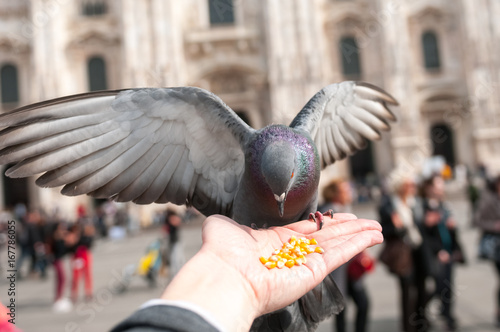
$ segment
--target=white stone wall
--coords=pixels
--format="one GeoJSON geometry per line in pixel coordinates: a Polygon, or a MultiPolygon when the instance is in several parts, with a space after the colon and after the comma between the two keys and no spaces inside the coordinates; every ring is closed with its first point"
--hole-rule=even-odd
{"type": "MultiPolygon", "coordinates": [[[[456,0],[399,0],[278,0],[252,1],[234,0],[235,24],[227,26],[210,27],[207,0],[186,0],[108,1],[109,13],[99,17],[84,17],[80,14],[79,1],[57,0],[0,0],[0,65],[13,62],[19,70],[20,104],[86,91],[88,87],[86,63],[90,56],[100,55],[106,60],[108,85],[112,89],[129,87],[197,85],[214,91],[234,109],[245,113],[256,128],[272,123],[289,123],[310,97],[325,85],[343,80],[338,43],[342,36],[351,35],[356,38],[361,54],[362,79],[383,87],[399,100],[401,105],[396,112],[400,122],[373,147],[378,174],[387,174],[395,165],[418,172],[424,159],[431,154],[430,126],[439,123],[448,124],[454,132],[455,155],[458,162],[473,167],[478,163],[484,163],[491,169],[500,170],[500,67],[498,54],[500,50],[500,4],[495,1],[456,0]],[[442,67],[439,72],[431,73],[423,67],[420,34],[430,28],[437,33],[442,67]]],[[[33,189],[33,201],[45,205],[58,202],[71,212],[79,201],[60,197],[55,191],[33,189]]],[[[348,175],[348,161],[342,161],[327,172],[336,175],[348,175]]]]}

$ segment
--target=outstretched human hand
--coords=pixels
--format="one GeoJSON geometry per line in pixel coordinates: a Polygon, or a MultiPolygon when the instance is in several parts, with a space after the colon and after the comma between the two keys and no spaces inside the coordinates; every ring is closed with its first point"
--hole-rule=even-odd
{"type": "Polygon", "coordinates": [[[165,291],[163,298],[168,299],[189,301],[209,310],[229,331],[247,330],[256,317],[283,307],[295,301],[317,285],[332,271],[366,248],[382,242],[381,228],[379,222],[361,219],[351,214],[335,214],[332,219],[325,216],[325,224],[321,230],[317,231],[315,223],[306,220],[285,226],[257,230],[240,225],[228,218],[221,216],[211,216],[204,222],[202,231],[203,245],[200,251],[183,268],[165,291]],[[322,254],[314,253],[307,256],[307,264],[290,268],[268,270],[259,260],[260,256],[269,257],[275,249],[279,248],[293,235],[300,237],[315,238],[320,246],[326,251],[322,254]]]}

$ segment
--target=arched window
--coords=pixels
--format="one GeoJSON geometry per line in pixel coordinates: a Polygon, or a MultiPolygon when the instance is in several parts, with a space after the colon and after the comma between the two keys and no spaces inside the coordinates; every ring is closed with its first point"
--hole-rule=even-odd
{"type": "Polygon", "coordinates": [[[360,59],[359,55],[360,51],[357,45],[356,40],[352,37],[343,37],[340,41],[339,45],[339,49],[342,63],[342,69],[344,76],[354,79],[360,78],[361,74],[360,59]]]}
{"type": "Polygon", "coordinates": [[[18,72],[16,66],[8,64],[1,67],[0,72],[1,100],[2,104],[14,104],[19,102],[18,72]]]}
{"type": "Polygon", "coordinates": [[[232,0],[209,0],[209,11],[210,23],[211,25],[230,24],[234,24],[234,5],[232,0]]]}
{"type": "Polygon", "coordinates": [[[375,161],[373,150],[374,148],[372,142],[368,140],[367,147],[357,152],[353,155],[349,157],[349,162],[351,175],[355,180],[360,181],[364,181],[368,175],[372,174],[376,174],[375,161]]]}
{"type": "Polygon", "coordinates": [[[444,157],[448,165],[453,166],[455,165],[455,151],[454,146],[453,131],[451,127],[446,124],[434,124],[430,129],[430,134],[433,147],[433,155],[440,155],[444,157]]]}
{"type": "Polygon", "coordinates": [[[422,34],[422,45],[424,60],[424,64],[426,69],[439,69],[440,67],[439,49],[438,46],[437,37],[435,33],[431,31],[428,31],[422,34]]]}
{"type": "Polygon", "coordinates": [[[105,90],[107,89],[106,70],[106,65],[103,58],[96,56],[98,57],[93,57],[89,59],[87,65],[88,73],[89,91],[105,90]]]}
{"type": "Polygon", "coordinates": [[[96,16],[103,15],[107,13],[107,4],[105,1],[93,0],[87,0],[81,2],[81,6],[82,14],[85,16],[96,16]]]}

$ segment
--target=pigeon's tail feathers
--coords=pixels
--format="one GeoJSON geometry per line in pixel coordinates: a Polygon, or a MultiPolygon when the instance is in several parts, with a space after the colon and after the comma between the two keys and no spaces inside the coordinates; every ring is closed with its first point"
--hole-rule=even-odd
{"type": "Polygon", "coordinates": [[[316,330],[320,322],[335,314],[340,313],[344,308],[345,303],[343,296],[332,277],[329,274],[320,284],[301,298],[290,305],[284,308],[257,318],[252,325],[251,331],[268,332],[276,332],[280,331],[293,332],[306,331],[311,332],[316,330]]]}

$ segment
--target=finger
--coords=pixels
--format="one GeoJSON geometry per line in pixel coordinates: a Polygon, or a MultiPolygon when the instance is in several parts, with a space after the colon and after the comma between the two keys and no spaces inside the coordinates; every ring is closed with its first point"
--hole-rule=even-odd
{"type": "MultiPolygon", "coordinates": [[[[284,226],[284,227],[299,233],[305,234],[309,234],[318,231],[316,223],[312,222],[309,220],[303,220],[284,226]]],[[[346,213],[337,213],[333,215],[333,219],[328,216],[324,216],[324,228],[326,225],[337,224],[342,223],[349,220],[354,220],[358,218],[354,214],[346,213]]]]}
{"type": "Polygon", "coordinates": [[[222,224],[228,223],[234,225],[239,225],[233,220],[225,216],[221,215],[211,215],[204,220],[202,226],[203,231],[207,228],[217,227],[222,224]]]}
{"type": "Polygon", "coordinates": [[[310,236],[315,237],[319,242],[323,243],[329,240],[338,238],[343,236],[355,234],[364,231],[370,230],[381,231],[382,229],[381,225],[377,221],[364,219],[356,219],[354,220],[345,220],[341,223],[335,224],[325,224],[325,227],[321,230],[310,234],[310,236]]]}
{"type": "Polygon", "coordinates": [[[348,240],[334,247],[334,249],[323,252],[323,258],[326,264],[327,269],[331,271],[343,264],[347,263],[352,258],[364,250],[375,245],[382,243],[384,239],[381,232],[372,230],[368,230],[357,234],[348,240]]]}
{"type": "Polygon", "coordinates": [[[346,263],[357,254],[368,248],[383,242],[383,237],[380,231],[374,230],[366,230],[353,236],[349,239],[338,244],[332,248],[327,248],[321,258],[324,260],[328,273],[346,263]]]}
{"type": "Polygon", "coordinates": [[[310,220],[302,220],[285,226],[283,227],[298,233],[305,234],[309,234],[315,231],[317,231],[317,227],[315,223],[310,220]]]}
{"type": "Polygon", "coordinates": [[[329,217],[325,217],[326,220],[327,218],[333,221],[333,222],[340,221],[351,220],[358,219],[356,215],[349,213],[336,213],[332,216],[334,217],[331,219],[329,217]]]}
{"type": "Polygon", "coordinates": [[[202,237],[203,243],[210,238],[218,237],[222,234],[229,232],[236,234],[247,232],[249,228],[245,226],[239,224],[233,220],[225,216],[221,215],[211,215],[205,219],[202,225],[202,237]]]}
{"type": "Polygon", "coordinates": [[[377,244],[382,243],[383,239],[381,232],[372,230],[367,230],[353,235],[349,235],[335,240],[331,240],[325,248],[325,252],[321,254],[314,253],[307,256],[307,266],[312,271],[314,280],[323,280],[327,275],[340,266],[346,263],[357,254],[370,247],[377,244]]]}

